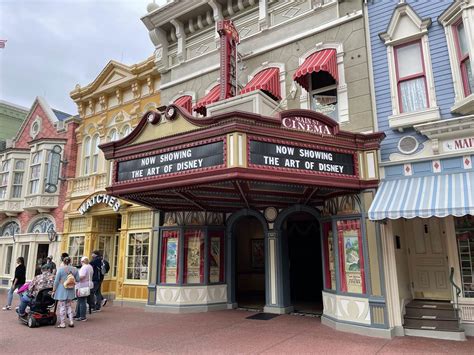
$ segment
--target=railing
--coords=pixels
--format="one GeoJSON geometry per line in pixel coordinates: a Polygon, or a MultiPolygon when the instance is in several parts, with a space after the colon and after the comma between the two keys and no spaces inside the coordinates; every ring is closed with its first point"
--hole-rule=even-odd
{"type": "Polygon", "coordinates": [[[76,178],[71,182],[72,186],[71,191],[72,196],[89,195],[99,190],[103,190],[107,185],[107,174],[96,174],[88,176],[80,177],[76,178]]]}
{"type": "Polygon", "coordinates": [[[459,307],[459,297],[461,293],[461,288],[457,285],[455,284],[454,279],[454,267],[451,267],[450,272],[449,280],[452,286],[455,291],[454,307],[458,321],[458,325],[461,321],[461,319],[459,307]]]}

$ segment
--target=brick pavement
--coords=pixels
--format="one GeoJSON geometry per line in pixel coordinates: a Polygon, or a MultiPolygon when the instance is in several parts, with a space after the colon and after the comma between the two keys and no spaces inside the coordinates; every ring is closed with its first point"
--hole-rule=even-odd
{"type": "MultiPolygon", "coordinates": [[[[187,353],[199,354],[232,353],[257,353],[280,354],[319,353],[344,354],[441,354],[445,353],[460,354],[474,354],[474,337],[464,342],[459,342],[409,337],[400,337],[389,340],[367,337],[335,331],[323,325],[318,318],[283,315],[268,321],[250,320],[245,318],[253,313],[235,310],[188,314],[169,314],[146,312],[143,308],[121,307],[118,303],[112,306],[107,305],[102,312],[90,315],[88,322],[77,322],[74,328],[59,329],[49,326],[31,329],[18,321],[13,311],[5,312],[0,311],[0,354],[36,354],[93,353],[97,354],[187,353]]],[[[6,297],[4,293],[0,295],[0,303],[4,304],[6,297]]]]}

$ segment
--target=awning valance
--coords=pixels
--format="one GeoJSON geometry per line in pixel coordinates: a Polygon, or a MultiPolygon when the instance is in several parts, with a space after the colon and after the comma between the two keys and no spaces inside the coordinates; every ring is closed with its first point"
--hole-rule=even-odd
{"type": "Polygon", "coordinates": [[[220,96],[220,85],[218,84],[212,88],[209,92],[207,92],[209,93],[199,100],[193,108],[193,110],[205,116],[206,114],[206,106],[213,103],[218,101],[220,96]]]}
{"type": "Polygon", "coordinates": [[[469,214],[474,215],[474,172],[461,172],[459,173],[444,174],[419,177],[404,178],[397,180],[390,180],[382,182],[377,192],[373,202],[368,212],[369,219],[374,220],[422,217],[420,218],[455,216],[459,217],[469,214]]]}
{"type": "Polygon", "coordinates": [[[191,113],[192,107],[192,97],[189,95],[183,95],[175,100],[173,103],[176,105],[181,107],[185,109],[189,112],[191,113]]]}
{"type": "Polygon", "coordinates": [[[325,49],[316,52],[312,54],[308,57],[305,60],[296,71],[293,76],[293,80],[294,80],[307,90],[309,81],[307,76],[314,72],[325,71],[327,72],[338,82],[337,58],[335,49],[325,49]]]}
{"type": "Polygon", "coordinates": [[[247,85],[242,89],[241,94],[243,94],[254,91],[259,90],[263,91],[276,100],[281,100],[280,77],[279,73],[279,69],[273,67],[271,68],[265,69],[257,73],[247,85]]]}

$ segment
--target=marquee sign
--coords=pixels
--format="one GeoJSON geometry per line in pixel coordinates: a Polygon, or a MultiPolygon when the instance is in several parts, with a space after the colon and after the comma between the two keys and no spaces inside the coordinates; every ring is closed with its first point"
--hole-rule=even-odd
{"type": "Polygon", "coordinates": [[[112,207],[115,212],[118,212],[120,208],[120,202],[116,197],[108,195],[109,194],[97,194],[83,202],[78,209],[81,215],[82,215],[90,209],[90,208],[99,203],[103,203],[111,207],[112,207]]]}
{"type": "Polygon", "coordinates": [[[474,148],[474,136],[471,137],[459,138],[448,140],[446,140],[443,144],[446,151],[454,151],[473,150],[474,148]]]}
{"type": "Polygon", "coordinates": [[[223,140],[218,142],[210,143],[178,150],[125,161],[118,162],[117,177],[117,182],[149,177],[154,177],[172,173],[183,172],[187,172],[198,169],[222,165],[224,162],[223,140]]]}
{"type": "Polygon", "coordinates": [[[282,127],[295,130],[304,131],[316,134],[323,135],[334,135],[332,128],[320,121],[312,118],[299,116],[289,116],[282,118],[282,127]]]}
{"type": "Polygon", "coordinates": [[[250,163],[256,165],[288,169],[296,169],[321,173],[328,173],[351,176],[355,175],[354,160],[353,154],[342,153],[326,150],[322,150],[296,146],[271,143],[253,140],[250,140],[250,163]]]}
{"type": "Polygon", "coordinates": [[[221,100],[236,96],[237,92],[237,45],[239,42],[239,35],[232,21],[233,20],[222,20],[217,22],[217,31],[220,37],[220,100],[221,100]]]}

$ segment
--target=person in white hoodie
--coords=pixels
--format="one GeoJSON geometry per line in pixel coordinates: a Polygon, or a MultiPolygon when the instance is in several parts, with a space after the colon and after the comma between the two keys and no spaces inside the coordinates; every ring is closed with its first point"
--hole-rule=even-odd
{"type": "MultiPolygon", "coordinates": [[[[81,259],[81,267],[79,270],[79,277],[80,281],[76,285],[76,289],[88,287],[91,289],[93,288],[92,275],[93,277],[93,267],[89,264],[89,260],[85,255],[81,259]]],[[[77,300],[78,300],[76,310],[76,315],[74,319],[78,321],[86,321],[87,300],[89,296],[85,296],[83,297],[78,297],[77,300]]]]}

